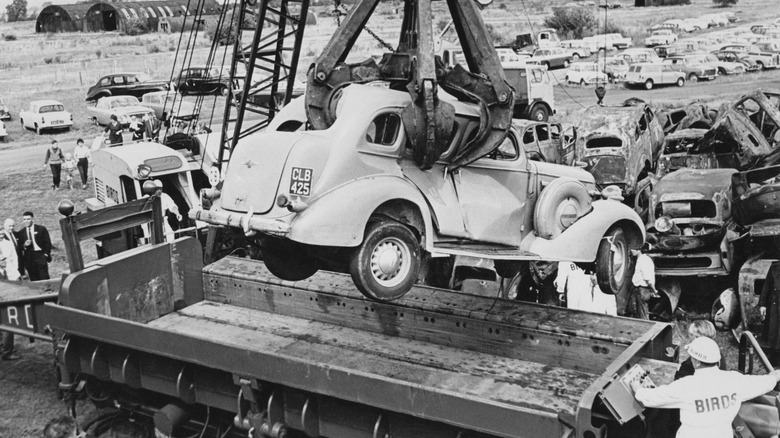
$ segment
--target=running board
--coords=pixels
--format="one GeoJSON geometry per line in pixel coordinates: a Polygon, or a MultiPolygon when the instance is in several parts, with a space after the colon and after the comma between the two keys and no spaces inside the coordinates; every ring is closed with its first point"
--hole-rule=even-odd
{"type": "Polygon", "coordinates": [[[513,260],[541,260],[540,256],[531,252],[523,251],[517,248],[500,245],[472,244],[454,243],[443,243],[439,242],[434,244],[432,253],[457,256],[464,256],[488,259],[513,260]]]}

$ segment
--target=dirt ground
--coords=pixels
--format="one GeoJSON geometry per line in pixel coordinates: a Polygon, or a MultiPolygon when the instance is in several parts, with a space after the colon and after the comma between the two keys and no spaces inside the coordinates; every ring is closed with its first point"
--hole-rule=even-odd
{"type": "MultiPolygon", "coordinates": [[[[101,36],[101,49],[90,44],[89,34],[35,35],[31,29],[35,22],[0,24],[0,33],[19,35],[18,41],[0,43],[0,92],[14,113],[14,119],[8,123],[10,136],[0,147],[0,216],[15,218],[20,224],[22,212],[34,210],[38,222],[50,230],[55,248],[50,269],[53,278],[68,271],[58,224],[57,202],[66,198],[74,201],[78,210],[85,210],[84,200],[93,190],[50,190],[50,173],[41,163],[50,138],[60,139],[66,152],[71,150],[76,137],[92,138],[100,131],[89,122],[83,99],[87,88],[102,74],[119,70],[148,71],[158,78],[169,78],[174,55],[175,36],[153,34],[133,38],[113,33],[101,36]],[[18,110],[33,98],[55,98],[63,101],[74,114],[75,125],[71,132],[59,132],[39,136],[18,126],[18,110]]],[[[18,438],[39,437],[48,419],[67,412],[65,405],[57,400],[56,379],[51,344],[17,339],[17,348],[22,359],[14,362],[0,362],[0,438],[18,438]]],[[[716,104],[757,87],[780,87],[780,71],[742,76],[735,80],[721,78],[711,83],[690,84],[681,89],[670,87],[647,91],[627,90],[620,86],[609,88],[605,104],[621,103],[627,97],[638,96],[660,106],[683,104],[694,100],[716,104]]],[[[609,12],[611,20],[626,28],[633,37],[641,38],[647,27],[668,18],[715,12],[711,0],[694,0],[690,7],[632,8],[633,0],[620,0],[624,8],[609,12]]],[[[559,120],[570,121],[595,102],[594,89],[580,86],[556,86],[559,120]]],[[[486,21],[509,36],[526,29],[526,17],[516,2],[499,1],[509,6],[486,13],[486,21]]],[[[323,46],[336,26],[326,12],[318,11],[323,14],[322,24],[306,30],[311,39],[300,62],[299,77],[323,46]]],[[[368,24],[381,36],[387,38],[398,26],[399,20],[389,10],[401,2],[383,2],[382,12],[368,24]]],[[[775,19],[764,15],[767,0],[741,0],[737,9],[743,22],[758,18],[775,19]]],[[[529,23],[536,28],[553,5],[567,1],[528,0],[529,23]]],[[[720,332],[717,341],[727,352],[727,363],[730,368],[736,367],[736,348],[730,333],[720,332]]],[[[675,320],[675,342],[688,343],[685,333],[689,319],[706,316],[701,312],[675,320]]],[[[355,48],[365,54],[374,51],[378,42],[362,36],[355,48]]],[[[195,52],[195,62],[205,59],[207,48],[201,45],[195,52]]],[[[84,243],[84,254],[93,254],[94,248],[84,243]]],[[[86,412],[90,407],[80,402],[78,412],[86,412]]],[[[554,72],[562,83],[562,69],[554,72]]]]}

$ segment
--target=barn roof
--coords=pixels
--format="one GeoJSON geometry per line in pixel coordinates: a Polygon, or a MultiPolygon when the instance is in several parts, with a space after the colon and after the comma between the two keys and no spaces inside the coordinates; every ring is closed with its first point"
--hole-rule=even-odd
{"type": "Polygon", "coordinates": [[[84,19],[88,10],[90,9],[93,4],[91,3],[79,3],[75,4],[71,4],[49,5],[43,8],[39,14],[39,16],[47,14],[55,14],[59,12],[61,15],[64,11],[71,20],[75,21],[84,19]]]}

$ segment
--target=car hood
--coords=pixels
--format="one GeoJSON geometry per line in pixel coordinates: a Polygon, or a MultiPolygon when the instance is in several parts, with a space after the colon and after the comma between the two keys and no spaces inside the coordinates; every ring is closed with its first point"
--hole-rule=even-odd
{"type": "Polygon", "coordinates": [[[687,199],[711,199],[716,193],[721,192],[731,185],[731,177],[738,171],[734,169],[681,169],[663,177],[655,186],[653,190],[653,197],[657,196],[662,202],[665,198],[675,198],[690,195],[687,199]]]}
{"type": "Polygon", "coordinates": [[[137,105],[132,106],[111,109],[111,112],[117,115],[129,115],[141,113],[148,113],[153,111],[149,108],[144,106],[137,105]]]}

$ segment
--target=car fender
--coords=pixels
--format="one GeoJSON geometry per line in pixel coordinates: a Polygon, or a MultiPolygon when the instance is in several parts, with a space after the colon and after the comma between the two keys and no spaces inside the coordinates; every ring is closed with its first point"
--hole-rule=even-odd
{"type": "Polygon", "coordinates": [[[348,182],[312,200],[308,207],[296,216],[291,223],[290,239],[305,244],[336,247],[356,247],[362,243],[366,226],[370,217],[381,205],[394,200],[408,201],[418,207],[424,224],[424,230],[419,230],[425,235],[424,244],[426,250],[430,251],[432,247],[433,228],[430,210],[422,194],[414,185],[402,177],[389,175],[362,178],[348,182]]]}
{"type": "Polygon", "coordinates": [[[544,239],[533,233],[529,234],[521,243],[520,249],[538,255],[542,260],[555,261],[591,262],[595,260],[599,245],[602,238],[611,227],[620,222],[628,226],[641,234],[641,242],[644,242],[646,235],[643,223],[637,213],[629,207],[614,200],[601,200],[592,202],[593,210],[578,220],[557,237],[553,239],[544,239]]]}

